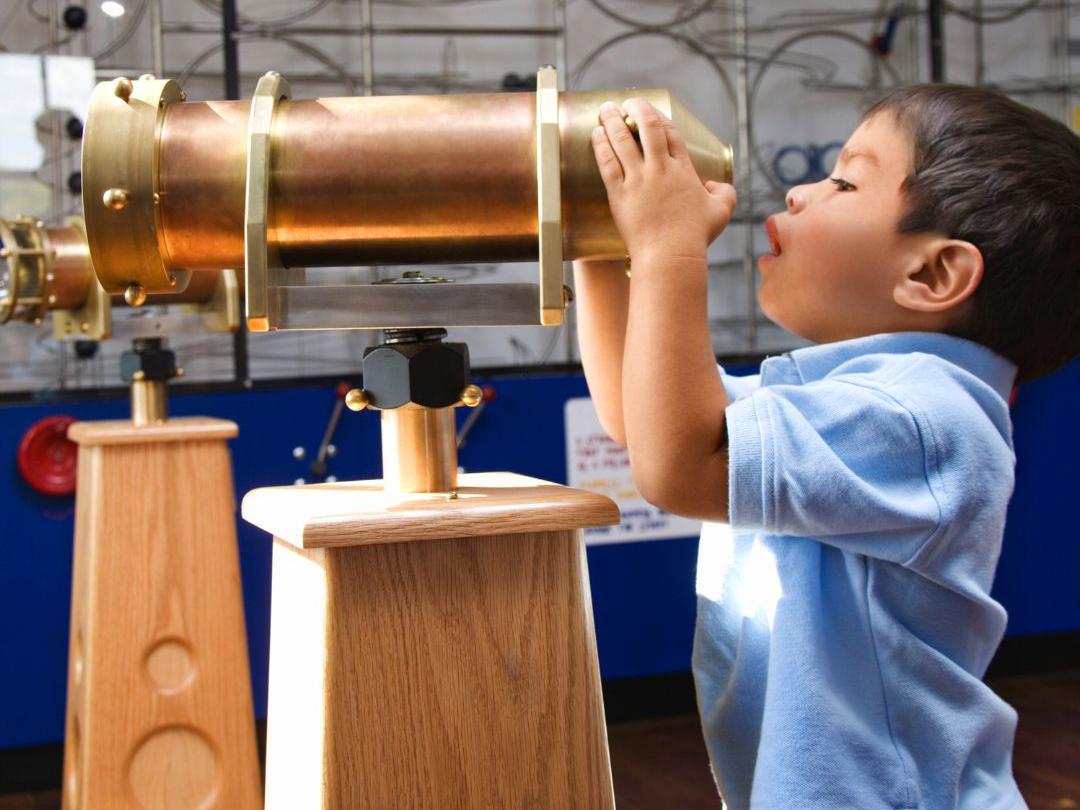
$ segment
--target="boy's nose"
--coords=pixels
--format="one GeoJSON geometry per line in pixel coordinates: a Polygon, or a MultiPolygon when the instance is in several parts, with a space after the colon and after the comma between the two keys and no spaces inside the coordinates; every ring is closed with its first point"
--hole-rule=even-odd
{"type": "Polygon", "coordinates": [[[786,205],[789,212],[793,214],[797,213],[805,207],[807,199],[807,194],[804,186],[794,186],[786,193],[786,205]]]}

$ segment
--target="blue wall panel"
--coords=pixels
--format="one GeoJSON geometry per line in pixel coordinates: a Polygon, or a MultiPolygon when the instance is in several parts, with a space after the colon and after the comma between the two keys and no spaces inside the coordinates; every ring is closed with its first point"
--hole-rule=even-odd
{"type": "MultiPolygon", "coordinates": [[[[73,514],[73,500],[37,496],[23,484],[15,466],[16,446],[27,427],[43,416],[64,412],[83,420],[125,417],[127,401],[115,400],[0,406],[0,749],[59,741],[63,730],[73,514]]],[[[1055,376],[1022,389],[1015,412],[1018,477],[995,594],[1010,609],[1010,634],[1027,634],[1080,628],[1080,534],[1072,511],[1079,481],[1076,459],[1080,458],[1080,362],[1055,376]]],[[[687,670],[693,630],[695,539],[590,547],[588,554],[602,675],[609,679],[687,670]]],[[[306,475],[308,463],[294,460],[291,449],[300,444],[313,453],[334,404],[330,386],[197,395],[172,394],[172,415],[210,415],[237,421],[241,434],[232,444],[237,499],[253,487],[286,484],[306,475]]],[[[508,470],[561,482],[566,476],[563,406],[566,399],[588,394],[580,374],[496,379],[497,396],[477,423],[459,460],[467,470],[508,470]]],[[[267,535],[237,519],[256,712],[265,714],[271,545],[267,535]]],[[[341,479],[379,476],[378,416],[344,413],[335,441],[339,452],[330,469],[341,479]]]]}

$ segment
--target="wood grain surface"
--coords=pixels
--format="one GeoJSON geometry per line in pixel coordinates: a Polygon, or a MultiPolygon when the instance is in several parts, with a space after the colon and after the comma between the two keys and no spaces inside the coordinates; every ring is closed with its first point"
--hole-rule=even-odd
{"type": "Polygon", "coordinates": [[[138,426],[127,420],[112,420],[74,423],[68,430],[69,439],[81,445],[104,445],[154,443],[185,441],[207,441],[213,439],[229,439],[239,434],[235,422],[207,417],[187,417],[170,419],[161,424],[138,426]]]}
{"type": "Polygon", "coordinates": [[[264,490],[245,499],[244,516],[260,525],[290,525],[297,533],[292,541],[277,538],[274,545],[267,756],[267,807],[277,810],[387,808],[614,808],[614,803],[584,544],[580,529],[507,532],[509,526],[618,521],[618,509],[605,498],[509,474],[467,476],[457,501],[422,499],[386,507],[377,482],[264,490]],[[325,537],[321,548],[297,549],[294,540],[305,537],[305,521],[325,527],[331,516],[349,533],[351,546],[325,537]],[[470,527],[482,536],[453,537],[470,527]]]}
{"type": "MultiPolygon", "coordinates": [[[[184,420],[183,437],[159,431],[160,443],[83,442],[79,457],[64,778],[64,808],[159,810],[248,809],[262,805],[235,532],[235,510],[229,455],[222,437],[229,422],[184,420]]],[[[85,438],[117,436],[122,431],[108,424],[85,423],[72,427],[72,435],[85,438]]]]}
{"type": "Polygon", "coordinates": [[[381,481],[344,482],[296,487],[275,487],[252,490],[243,498],[242,517],[278,538],[301,548],[322,548],[523,533],[559,531],[619,523],[619,508],[607,497],[510,473],[480,473],[461,475],[456,499],[448,499],[446,495],[408,495],[395,498],[383,492],[381,481]]]}

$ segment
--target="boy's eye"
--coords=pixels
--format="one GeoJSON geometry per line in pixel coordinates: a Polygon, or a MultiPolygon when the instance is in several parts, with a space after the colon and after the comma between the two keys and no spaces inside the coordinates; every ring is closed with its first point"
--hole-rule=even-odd
{"type": "Polygon", "coordinates": [[[849,182],[841,178],[834,177],[829,179],[837,186],[838,191],[850,191],[857,190],[855,186],[849,182]]]}

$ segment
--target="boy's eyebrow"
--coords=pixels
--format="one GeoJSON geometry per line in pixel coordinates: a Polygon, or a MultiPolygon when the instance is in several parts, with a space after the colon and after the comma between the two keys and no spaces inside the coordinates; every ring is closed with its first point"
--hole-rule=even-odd
{"type": "Polygon", "coordinates": [[[847,163],[857,158],[861,158],[865,159],[876,166],[880,165],[876,155],[871,151],[848,147],[844,146],[837,161],[847,163]]]}

